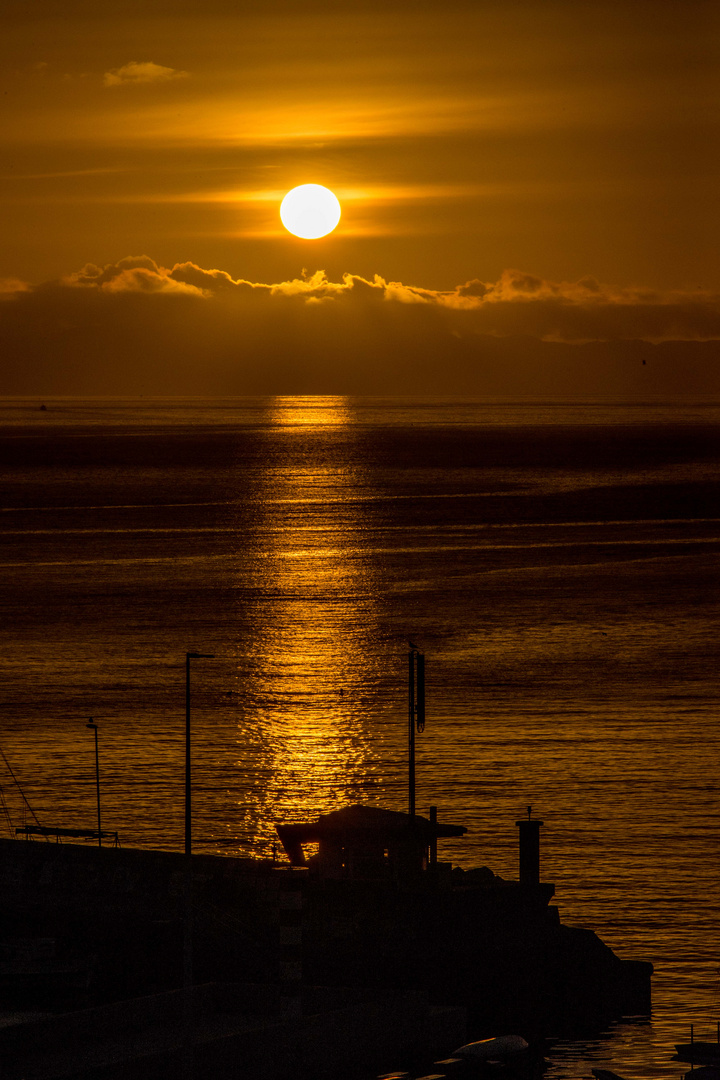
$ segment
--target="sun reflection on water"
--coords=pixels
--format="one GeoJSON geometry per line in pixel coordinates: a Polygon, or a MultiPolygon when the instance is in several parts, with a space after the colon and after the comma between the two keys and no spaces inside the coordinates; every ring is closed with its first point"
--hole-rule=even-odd
{"type": "Polygon", "coordinates": [[[316,396],[278,396],[273,399],[270,411],[270,420],[276,427],[329,425],[336,426],[348,424],[351,419],[347,396],[338,395],[316,396]]]}
{"type": "Polygon", "coordinates": [[[255,497],[259,509],[255,529],[258,550],[251,581],[239,582],[239,603],[248,605],[249,639],[242,649],[244,715],[240,722],[242,789],[247,792],[245,806],[240,808],[248,840],[269,854],[274,838],[274,821],[305,820],[343,805],[372,798],[373,779],[379,771],[378,748],[371,735],[372,684],[378,677],[372,657],[376,654],[378,585],[375,566],[364,556],[356,536],[364,527],[362,502],[357,495],[363,483],[362,466],[331,467],[316,455],[319,428],[343,428],[350,416],[346,398],[278,398],[273,401],[268,421],[275,427],[292,427],[287,443],[266,462],[255,497]]]}

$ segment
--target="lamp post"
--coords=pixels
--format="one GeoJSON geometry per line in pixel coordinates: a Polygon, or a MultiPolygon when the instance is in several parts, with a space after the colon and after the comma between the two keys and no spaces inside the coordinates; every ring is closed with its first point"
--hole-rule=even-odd
{"type": "Polygon", "coordinates": [[[102,847],[101,814],[100,791],[99,757],[98,742],[98,725],[91,717],[85,727],[94,731],[96,774],[97,819],[98,841],[98,846],[102,847]]]}

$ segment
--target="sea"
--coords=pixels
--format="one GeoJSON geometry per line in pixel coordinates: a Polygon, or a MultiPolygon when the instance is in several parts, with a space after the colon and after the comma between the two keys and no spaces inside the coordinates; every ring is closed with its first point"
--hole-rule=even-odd
{"type": "Polygon", "coordinates": [[[674,1042],[715,1037],[720,1015],[720,723],[718,719],[720,402],[623,404],[274,396],[224,399],[0,399],[0,733],[1,835],[35,823],[54,828],[97,828],[94,721],[97,725],[102,828],[117,832],[123,847],[183,849],[186,653],[208,654],[190,659],[194,851],[265,858],[276,850],[275,823],[307,820],[351,802],[407,809],[407,666],[411,646],[426,655],[427,727],[417,738],[417,809],[469,830],[441,845],[439,858],[517,878],[517,821],[529,812],[541,819],[541,878],[554,883],[562,922],[592,929],[621,956],[654,963],[652,1017],[627,1019],[580,1041],[560,1038],[549,1050],[548,1080],[590,1077],[591,1067],[609,1068],[630,1079],[681,1076],[688,1066],[672,1060],[674,1042]]]}

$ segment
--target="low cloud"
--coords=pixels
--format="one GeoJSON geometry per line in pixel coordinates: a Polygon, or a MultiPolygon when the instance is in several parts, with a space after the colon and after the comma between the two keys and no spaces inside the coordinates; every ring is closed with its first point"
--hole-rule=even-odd
{"type": "Polygon", "coordinates": [[[708,291],[685,292],[613,287],[587,277],[575,282],[555,282],[512,269],[495,281],[471,280],[451,290],[432,290],[376,276],[370,279],[347,272],[336,282],[320,270],[276,283],[255,282],[187,261],[166,269],[144,254],[100,267],[91,263],[61,280],[34,286],[8,281],[0,288],[0,352],[11,359],[0,376],[0,393],[439,393],[582,396],[637,400],[661,396],[720,395],[720,296],[708,291]]]}
{"type": "Polygon", "coordinates": [[[548,341],[579,342],[637,339],[653,341],[674,340],[708,340],[720,338],[720,294],[709,291],[662,291],[636,287],[624,288],[605,285],[588,276],[575,282],[554,282],[517,270],[506,270],[495,283],[474,279],[449,291],[432,290],[388,280],[376,274],[371,281],[347,272],[338,283],[330,280],[322,270],[272,285],[234,278],[224,270],[204,269],[189,261],[166,269],[147,256],[126,258],[102,268],[90,265],[62,280],[59,286],[91,288],[106,292],[183,293],[201,298],[269,296],[316,303],[321,300],[341,305],[393,304],[422,305],[435,310],[450,330],[460,334],[527,335],[548,341]]]}
{"type": "Polygon", "coordinates": [[[0,299],[11,299],[18,294],[31,291],[31,287],[28,283],[16,278],[0,278],[0,299]]]}
{"type": "Polygon", "coordinates": [[[98,290],[108,294],[124,292],[145,293],[182,293],[192,295],[206,295],[203,291],[172,277],[147,256],[126,258],[102,268],[89,263],[80,271],[62,280],[61,285],[98,290]]]}
{"type": "Polygon", "coordinates": [[[103,83],[107,87],[163,82],[188,77],[188,72],[177,70],[150,62],[141,62],[132,61],[119,68],[110,70],[103,75],[103,83]]]}

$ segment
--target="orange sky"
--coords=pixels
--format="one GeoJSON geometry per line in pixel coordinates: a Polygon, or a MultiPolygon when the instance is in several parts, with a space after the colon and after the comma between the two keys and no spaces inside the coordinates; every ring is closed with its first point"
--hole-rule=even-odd
{"type": "MultiPolygon", "coordinates": [[[[414,287],[418,303],[476,280],[494,301],[509,270],[543,283],[571,306],[593,299],[577,282],[599,281],[605,305],[639,303],[694,306],[702,318],[648,329],[642,318],[620,336],[715,338],[720,284],[718,189],[717,36],[720,20],[718,4],[701,0],[420,3],[254,3],[129,0],[119,6],[69,0],[6,0],[2,52],[2,236],[0,272],[10,304],[17,284],[67,279],[88,263],[102,267],[144,254],[162,269],[188,263],[263,286],[292,281],[322,269],[339,286],[346,275],[414,287]],[[305,182],[325,184],[339,196],[344,212],[335,234],[306,242],[287,235],[278,218],[279,202],[288,188],[305,182]]],[[[563,341],[568,333],[528,318],[527,304],[517,326],[486,319],[478,333],[536,333],[563,341]]]]}

